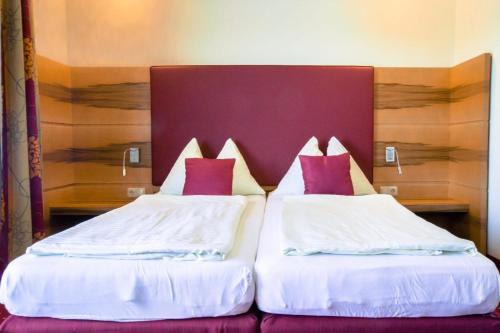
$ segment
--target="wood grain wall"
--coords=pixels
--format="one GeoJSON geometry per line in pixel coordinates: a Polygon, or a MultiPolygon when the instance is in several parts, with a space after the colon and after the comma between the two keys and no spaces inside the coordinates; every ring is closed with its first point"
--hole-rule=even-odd
{"type": "Polygon", "coordinates": [[[469,203],[469,214],[453,216],[453,223],[447,223],[450,230],[459,236],[473,239],[480,250],[486,252],[487,198],[489,103],[491,59],[491,54],[484,54],[451,68],[377,68],[375,74],[376,103],[375,118],[375,152],[374,185],[398,185],[400,193],[398,197],[408,199],[426,199],[449,198],[469,203]],[[384,148],[389,145],[397,147],[403,168],[403,175],[397,175],[394,165],[384,163],[384,148]]]}
{"type": "MultiPolygon", "coordinates": [[[[463,64],[450,68],[375,68],[375,150],[374,185],[398,185],[400,198],[413,199],[434,199],[455,198],[471,203],[471,213],[460,222],[456,232],[463,236],[471,237],[484,252],[485,247],[487,147],[489,68],[486,64],[492,59],[489,55],[482,55],[463,64]],[[390,145],[398,148],[404,174],[399,176],[395,166],[384,162],[384,148],[390,145]]],[[[68,67],[38,56],[43,143],[45,167],[45,203],[47,207],[62,201],[126,201],[126,187],[145,187],[150,194],[156,189],[151,185],[149,67],[68,67]],[[123,150],[131,146],[141,147],[141,164],[129,167],[127,177],[121,176],[121,162],[123,150]]]]}
{"type": "Polygon", "coordinates": [[[375,68],[375,151],[374,184],[377,188],[381,185],[397,185],[399,190],[398,198],[411,199],[446,198],[448,189],[448,140],[449,84],[449,70],[445,68],[375,68]],[[394,164],[385,164],[385,146],[396,146],[403,169],[403,174],[399,175],[394,164]]]}
{"type": "Polygon", "coordinates": [[[449,197],[460,200],[467,201],[470,205],[469,213],[463,224],[458,224],[456,233],[463,235],[468,235],[475,240],[477,246],[482,249],[486,249],[486,244],[488,188],[488,154],[491,63],[491,55],[485,54],[451,68],[450,73],[450,83],[451,89],[450,100],[449,145],[454,148],[450,153],[449,176],[449,197]]]}
{"type": "Polygon", "coordinates": [[[50,156],[65,151],[71,150],[74,144],[73,140],[74,128],[73,116],[71,100],[71,93],[69,89],[71,85],[71,73],[69,67],[42,57],[37,57],[38,61],[39,91],[39,97],[41,128],[41,139],[43,143],[43,179],[44,201],[44,216],[48,218],[48,208],[54,202],[68,199],[73,197],[73,185],[75,181],[75,168],[71,160],[51,159],[50,156]],[[59,98],[54,98],[55,94],[59,98]]]}

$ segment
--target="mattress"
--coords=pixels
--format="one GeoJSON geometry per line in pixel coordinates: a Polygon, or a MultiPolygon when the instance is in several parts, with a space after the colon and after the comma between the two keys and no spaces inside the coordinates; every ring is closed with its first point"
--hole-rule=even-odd
{"type": "Polygon", "coordinates": [[[137,321],[205,317],[226,316],[245,313],[253,303],[255,288],[253,268],[265,204],[265,196],[248,196],[248,203],[242,216],[233,248],[225,261],[177,261],[168,259],[146,260],[131,260],[76,258],[52,256],[42,257],[30,255],[22,255],[10,264],[4,274],[0,291],[0,300],[11,314],[32,317],[48,317],[66,319],[85,319],[111,321],[137,321]]]}
{"type": "Polygon", "coordinates": [[[497,268],[490,260],[481,255],[464,255],[458,254],[434,256],[388,255],[337,255],[285,256],[281,254],[278,238],[280,232],[282,196],[271,194],[268,199],[255,268],[257,285],[256,301],[258,306],[262,311],[275,314],[358,317],[438,317],[488,313],[494,310],[499,301],[499,276],[497,268]]]}

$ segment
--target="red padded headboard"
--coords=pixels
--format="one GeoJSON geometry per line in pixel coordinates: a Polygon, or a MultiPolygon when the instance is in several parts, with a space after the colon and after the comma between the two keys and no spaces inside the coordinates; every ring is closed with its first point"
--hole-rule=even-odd
{"type": "Polygon", "coordinates": [[[236,142],[256,180],[262,185],[276,185],[285,173],[299,150],[312,135],[317,136],[324,151],[329,137],[336,136],[348,148],[368,178],[372,180],[373,156],[373,67],[323,66],[227,65],[215,66],[156,66],[151,68],[152,174],[153,185],[161,185],[179,154],[190,139],[195,137],[199,140],[204,156],[215,158],[227,138],[231,137],[236,142]]]}

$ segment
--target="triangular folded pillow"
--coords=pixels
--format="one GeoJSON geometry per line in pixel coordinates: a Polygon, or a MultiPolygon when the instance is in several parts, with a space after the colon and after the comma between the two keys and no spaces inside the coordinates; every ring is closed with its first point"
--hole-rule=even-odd
{"type": "Polygon", "coordinates": [[[232,195],[238,195],[266,194],[265,192],[259,185],[251,174],[249,169],[242,155],[236,145],[232,139],[228,139],[225,143],[222,149],[216,159],[228,159],[233,158],[235,159],[235,163],[233,171],[233,180],[232,195]]]}
{"type": "Polygon", "coordinates": [[[300,161],[298,155],[315,156],[323,156],[323,154],[319,148],[319,144],[316,137],[312,137],[302,148],[297,155],[293,162],[291,166],[285,175],[281,180],[274,192],[276,194],[293,194],[300,195],[304,194],[305,188],[300,161]]]}
{"type": "MultiPolygon", "coordinates": [[[[350,158],[350,173],[354,191],[354,195],[360,195],[375,194],[377,193],[374,188],[352,156],[350,158]]],[[[329,141],[327,151],[327,155],[331,156],[340,155],[349,152],[340,142],[336,137],[332,137],[329,141]]]]}
{"type": "MultiPolygon", "coordinates": [[[[234,158],[235,162],[233,171],[232,195],[239,195],[265,194],[265,191],[260,187],[251,174],[244,159],[233,140],[228,139],[217,158],[220,159],[230,159],[234,158]]],[[[164,194],[178,195],[182,196],[186,177],[185,158],[203,158],[203,156],[196,138],[193,138],[185,147],[174,164],[161,187],[160,192],[164,194]]]]}
{"type": "Polygon", "coordinates": [[[182,195],[186,176],[185,159],[188,158],[203,158],[199,145],[196,138],[192,138],[183,150],[177,159],[162,185],[159,191],[164,194],[178,195],[182,195]]]}

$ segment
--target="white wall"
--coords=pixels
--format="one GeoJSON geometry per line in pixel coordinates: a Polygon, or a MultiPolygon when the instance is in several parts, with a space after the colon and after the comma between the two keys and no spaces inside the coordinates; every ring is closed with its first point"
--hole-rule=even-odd
{"type": "Polygon", "coordinates": [[[69,0],[67,4],[69,48],[69,64],[75,66],[137,66],[167,64],[345,64],[387,66],[448,66],[452,60],[453,42],[454,0],[212,0],[69,0]]]}
{"type": "Polygon", "coordinates": [[[481,53],[488,52],[492,53],[493,64],[492,72],[490,127],[489,180],[488,235],[488,253],[500,259],[500,94],[498,90],[500,85],[500,0],[456,0],[456,13],[454,45],[454,63],[459,63],[481,53]]]}
{"type": "Polygon", "coordinates": [[[67,0],[35,0],[33,3],[33,15],[36,52],[58,62],[64,63],[68,63],[68,59],[67,10],[67,0]]]}

